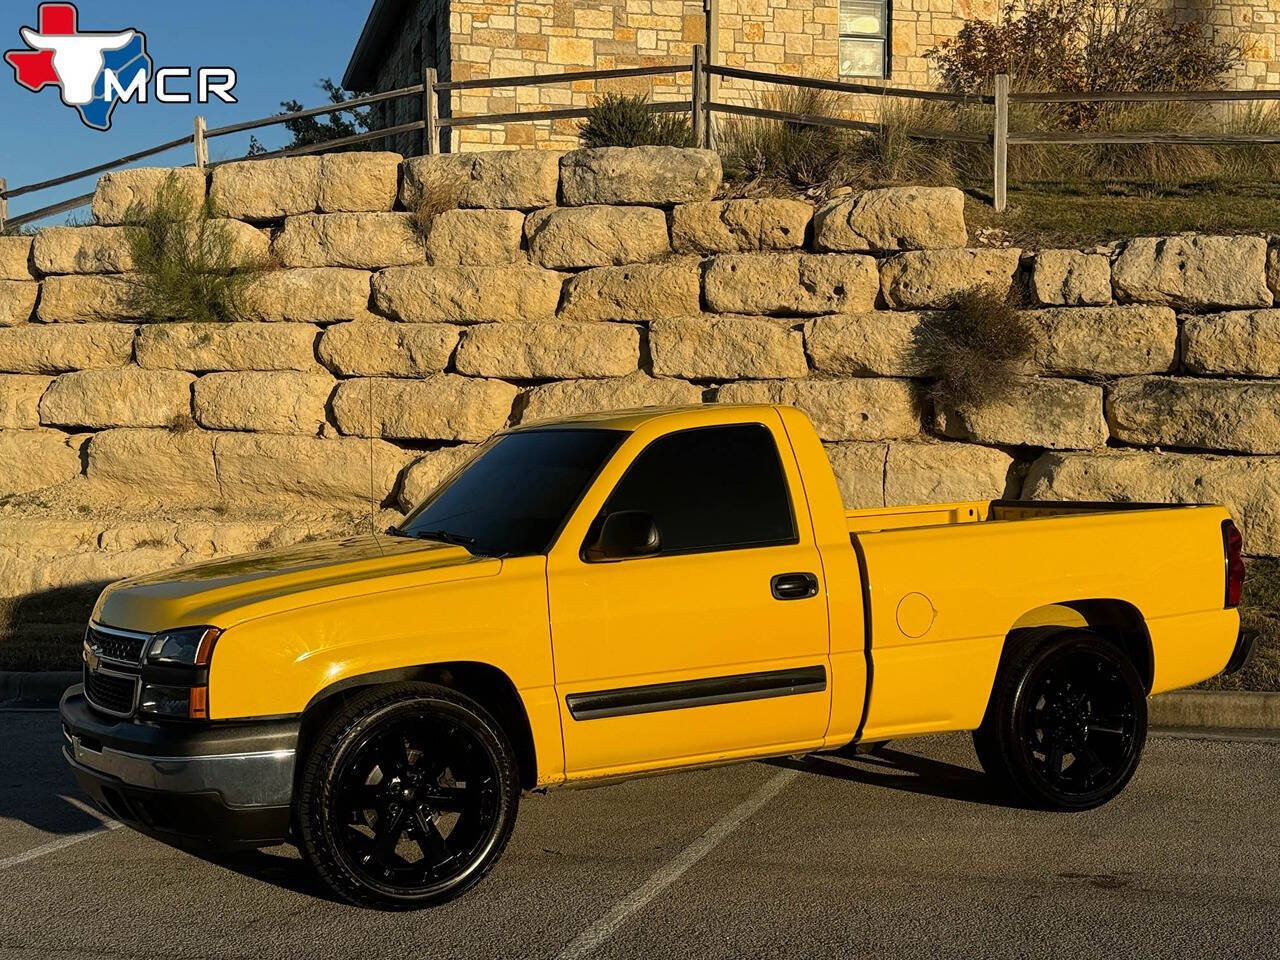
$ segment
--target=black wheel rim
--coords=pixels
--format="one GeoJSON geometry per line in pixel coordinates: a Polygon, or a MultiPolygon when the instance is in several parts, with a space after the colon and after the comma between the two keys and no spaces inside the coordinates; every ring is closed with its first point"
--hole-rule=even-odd
{"type": "Polygon", "coordinates": [[[1095,650],[1066,650],[1030,678],[1021,714],[1022,742],[1029,755],[1031,769],[1052,792],[1062,797],[1084,799],[1108,791],[1130,773],[1138,747],[1138,718],[1132,689],[1116,662],[1095,650]]]}
{"type": "Polygon", "coordinates": [[[336,782],[333,827],[339,853],[349,869],[374,888],[399,897],[429,896],[464,879],[482,860],[497,838],[500,827],[501,790],[496,758],[477,733],[447,716],[421,714],[387,720],[370,731],[343,759],[336,782]]]}

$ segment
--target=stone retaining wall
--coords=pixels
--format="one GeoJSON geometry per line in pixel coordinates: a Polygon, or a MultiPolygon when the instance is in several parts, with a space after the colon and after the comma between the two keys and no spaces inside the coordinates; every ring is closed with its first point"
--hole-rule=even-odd
{"type": "Polygon", "coordinates": [[[818,424],[850,507],[1003,496],[1225,502],[1241,523],[1250,555],[1280,555],[1280,310],[1271,309],[1280,281],[1280,259],[1264,237],[1148,237],[1089,251],[969,248],[959,191],[915,186],[840,196],[819,208],[791,199],[720,199],[720,161],[709,152],[647,148],[551,154],[539,151],[419,158],[357,154],[225,164],[211,172],[177,171],[194,196],[209,195],[234,228],[238,255],[279,265],[255,277],[234,323],[141,323],[134,303],[124,210],[154,190],[164,171],[132,170],[103,176],[92,205],[96,226],[45,229],[34,237],[0,237],[0,593],[32,629],[80,614],[38,599],[176,562],[386,521],[415,502],[476,443],[505,426],[594,408],[725,401],[794,403],[818,424]],[[982,284],[1006,291],[1016,284],[1029,291],[1037,339],[1034,360],[997,403],[933,410],[913,338],[957,293],[982,284]],[[458,176],[463,207],[439,216],[424,242],[405,214],[427,177],[458,176]]]}

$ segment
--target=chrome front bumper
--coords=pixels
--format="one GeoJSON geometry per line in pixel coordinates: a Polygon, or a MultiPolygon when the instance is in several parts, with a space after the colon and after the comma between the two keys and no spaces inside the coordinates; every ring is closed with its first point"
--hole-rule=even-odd
{"type": "Polygon", "coordinates": [[[136,754],[104,746],[97,750],[87,747],[79,736],[64,729],[64,755],[68,761],[131,786],[152,790],[179,793],[215,793],[230,807],[284,806],[291,802],[296,749],[287,749],[259,752],[216,754],[197,756],[156,756],[136,754]]]}
{"type": "Polygon", "coordinates": [[[109,815],[149,833],[209,842],[219,846],[258,846],[280,841],[288,836],[299,728],[297,719],[242,723],[159,723],[111,717],[89,706],[80,685],[66,692],[60,705],[65,740],[62,752],[80,784],[109,815]]]}

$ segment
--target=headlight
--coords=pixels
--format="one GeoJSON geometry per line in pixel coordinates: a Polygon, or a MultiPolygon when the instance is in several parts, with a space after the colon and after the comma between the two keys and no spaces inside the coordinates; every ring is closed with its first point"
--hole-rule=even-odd
{"type": "Polygon", "coordinates": [[[190,718],[194,716],[192,709],[194,699],[193,694],[199,693],[203,699],[207,688],[178,687],[144,683],[139,700],[139,710],[144,713],[173,717],[190,718]]]}
{"type": "Polygon", "coordinates": [[[213,627],[202,626],[165,631],[155,636],[150,643],[147,655],[147,662],[155,664],[197,666],[207,666],[211,657],[214,645],[221,631],[213,627]]]}

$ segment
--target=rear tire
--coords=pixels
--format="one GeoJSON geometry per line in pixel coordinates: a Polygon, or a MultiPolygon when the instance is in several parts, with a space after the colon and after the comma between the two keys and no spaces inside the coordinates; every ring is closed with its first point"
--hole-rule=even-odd
{"type": "Polygon", "coordinates": [[[520,791],[516,760],[505,733],[481,706],[449,688],[423,683],[397,683],[359,694],[327,721],[310,749],[299,779],[295,809],[295,831],[302,854],[320,878],[339,898],[352,904],[390,909],[411,909],[439,904],[457,897],[480,881],[500,858],[514,825],[520,791]]]}
{"type": "Polygon", "coordinates": [[[1070,811],[1093,809],[1114,798],[1126,785],[1138,766],[1147,733],[1146,691],[1134,665],[1118,647],[1087,630],[1072,629],[1037,638],[1020,649],[1000,668],[984,721],[973,737],[981,767],[1003,789],[1039,807],[1070,811]]]}

